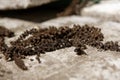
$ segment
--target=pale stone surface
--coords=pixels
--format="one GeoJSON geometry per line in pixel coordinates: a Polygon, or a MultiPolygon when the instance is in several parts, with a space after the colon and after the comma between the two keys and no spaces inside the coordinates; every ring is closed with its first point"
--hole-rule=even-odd
{"type": "Polygon", "coordinates": [[[15,9],[24,9],[29,7],[38,6],[51,2],[56,0],[0,0],[0,10],[4,10],[15,9]]]}
{"type": "Polygon", "coordinates": [[[119,19],[120,15],[120,1],[118,0],[103,0],[100,4],[92,5],[94,6],[87,7],[82,10],[82,15],[85,16],[97,17],[102,19],[105,20],[111,20],[120,22],[120,17],[119,19]]]}
{"type": "MultiPolygon", "coordinates": [[[[104,51],[101,52],[96,49],[97,48],[88,47],[88,49],[86,51],[88,55],[77,56],[73,50],[74,50],[74,47],[70,47],[72,48],[69,48],[58,50],[51,52],[49,52],[43,55],[41,55],[41,59],[42,63],[40,65],[35,59],[32,63],[29,59],[30,58],[35,58],[34,56],[28,57],[29,58],[25,59],[25,63],[29,68],[29,70],[27,71],[23,71],[17,67],[14,63],[15,62],[7,62],[4,60],[4,56],[1,60],[0,58],[0,80],[8,80],[6,79],[13,80],[120,80],[120,75],[119,77],[120,71],[120,52],[104,51]]],[[[54,25],[57,27],[65,25],[73,26],[71,25],[76,24],[84,25],[85,24],[94,25],[97,27],[101,28],[103,33],[105,34],[105,41],[111,40],[120,42],[120,36],[119,38],[120,32],[120,23],[108,21],[106,22],[102,22],[101,20],[93,18],[88,17],[72,16],[68,16],[70,17],[65,17],[51,20],[43,23],[42,24],[38,24],[27,22],[22,21],[18,20],[6,19],[8,18],[2,19],[1,17],[0,21],[0,25],[3,25],[7,27],[10,26],[9,29],[11,29],[16,32],[17,33],[20,31],[25,31],[23,30],[28,29],[37,25],[38,25],[41,27],[48,27],[54,25]],[[18,29],[23,28],[20,30],[18,29]]]]}

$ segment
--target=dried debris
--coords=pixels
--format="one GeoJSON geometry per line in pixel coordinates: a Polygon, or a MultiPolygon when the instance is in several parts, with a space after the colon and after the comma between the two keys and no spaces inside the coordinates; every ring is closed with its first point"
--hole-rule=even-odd
{"type": "Polygon", "coordinates": [[[17,57],[18,56],[14,56],[14,60],[16,65],[23,70],[28,70],[28,69],[25,65],[23,60],[22,59],[17,57]]]}
{"type": "Polygon", "coordinates": [[[12,41],[10,47],[7,46],[4,41],[4,37],[6,36],[10,37],[13,36],[13,32],[10,31],[6,29],[4,33],[3,34],[2,30],[0,34],[2,34],[0,38],[0,49],[3,53],[7,61],[11,61],[14,60],[16,65],[20,68],[24,70],[26,70],[28,69],[25,65],[22,59],[23,59],[27,56],[34,55],[36,55],[36,59],[37,59],[39,63],[41,63],[40,58],[40,54],[45,54],[45,52],[48,52],[57,50],[62,49],[68,47],[75,47],[75,50],[74,50],[77,54],[78,55],[86,54],[84,50],[87,49],[86,45],[90,46],[95,47],[98,49],[108,50],[115,51],[119,51],[120,53],[120,45],[119,47],[118,42],[109,41],[105,43],[102,42],[104,38],[103,34],[101,33],[101,29],[86,25],[82,26],[78,25],[75,25],[71,28],[67,27],[69,26],[65,26],[58,28],[52,26],[48,28],[32,29],[28,31],[27,29],[23,34],[22,33],[16,41],[12,41]],[[6,32],[7,34],[7,35],[5,34],[6,32]],[[9,35],[8,33],[9,31],[9,35]],[[32,36],[29,36],[30,35],[32,36]]]}
{"type": "Polygon", "coordinates": [[[4,42],[4,37],[9,37],[9,38],[14,36],[14,33],[13,32],[9,30],[4,27],[0,26],[0,51],[5,51],[7,47],[7,46],[4,42]]]}
{"type": "Polygon", "coordinates": [[[4,27],[0,26],[0,37],[13,37],[14,35],[14,33],[13,32],[9,30],[4,27]]]}

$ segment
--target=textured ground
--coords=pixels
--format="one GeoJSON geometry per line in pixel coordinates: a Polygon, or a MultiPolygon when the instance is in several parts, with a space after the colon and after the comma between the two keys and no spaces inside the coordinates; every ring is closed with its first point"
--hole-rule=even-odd
{"type": "MultiPolygon", "coordinates": [[[[25,64],[28,66],[29,70],[27,71],[23,71],[17,67],[14,63],[15,62],[6,62],[4,59],[4,57],[1,53],[0,56],[3,59],[0,59],[0,80],[45,80],[120,80],[120,52],[104,51],[98,51],[97,49],[90,47],[88,47],[88,49],[86,51],[88,55],[84,55],[80,56],[75,55],[74,51],[74,47],[70,47],[72,48],[68,48],[59,50],[53,52],[49,52],[46,54],[41,56],[41,60],[42,62],[40,65],[34,58],[35,58],[35,56],[27,57],[27,59],[25,59],[25,64]],[[33,58],[34,60],[34,61],[31,62],[29,59],[30,59],[33,58]]],[[[120,36],[119,38],[120,32],[120,23],[115,22],[111,21],[107,21],[103,22],[102,20],[94,18],[87,17],[73,16],[68,16],[70,17],[66,17],[55,19],[39,24],[28,22],[17,20],[5,18],[0,18],[0,25],[2,25],[12,30],[16,33],[17,36],[21,34],[24,30],[29,29],[33,27],[47,27],[50,25],[54,25],[57,27],[64,25],[68,25],[71,26],[74,24],[78,24],[82,25],[86,24],[93,25],[102,29],[102,34],[103,32],[105,36],[105,40],[103,41],[109,41],[111,40],[120,42],[120,36]]],[[[7,42],[10,40],[16,39],[18,37],[14,37],[16,38],[6,39],[6,43],[7,42]]]]}

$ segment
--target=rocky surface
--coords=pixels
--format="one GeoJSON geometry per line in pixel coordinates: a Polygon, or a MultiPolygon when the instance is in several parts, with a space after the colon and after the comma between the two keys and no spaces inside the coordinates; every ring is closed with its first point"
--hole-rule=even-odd
{"type": "Polygon", "coordinates": [[[82,16],[88,16],[100,18],[104,20],[111,20],[115,21],[120,22],[120,17],[119,19],[120,15],[120,7],[119,9],[120,5],[120,1],[118,0],[104,0],[99,4],[98,4],[88,7],[84,8],[82,12],[82,16]]]}
{"type": "MultiPolygon", "coordinates": [[[[28,71],[24,71],[18,68],[14,63],[15,62],[6,62],[3,55],[1,54],[0,53],[0,57],[2,57],[2,59],[0,59],[0,80],[28,80],[53,80],[120,80],[120,75],[119,77],[120,71],[120,54],[119,52],[105,51],[99,51],[95,48],[89,47],[88,48],[85,52],[89,55],[76,56],[74,51],[74,47],[70,47],[72,48],[67,48],[59,50],[57,50],[53,52],[49,52],[44,55],[41,55],[41,59],[42,63],[40,64],[36,61],[35,56],[27,57],[28,58],[24,60],[29,69],[28,71]],[[34,59],[34,61],[30,61],[30,59],[34,59]]],[[[15,32],[17,36],[21,34],[24,30],[29,29],[33,27],[48,27],[51,25],[58,27],[65,25],[67,25],[71,26],[74,24],[78,24],[82,25],[86,24],[93,25],[102,29],[102,33],[104,33],[105,37],[104,41],[109,41],[111,40],[120,42],[120,37],[119,39],[120,31],[120,23],[115,22],[111,21],[103,21],[99,19],[88,17],[72,16],[68,16],[70,17],[64,17],[51,20],[39,24],[35,23],[18,20],[5,18],[0,18],[0,25],[2,25],[10,29],[15,32]]],[[[7,42],[16,38],[15,36],[15,38],[7,39],[6,38],[6,42],[7,42]]]]}
{"type": "Polygon", "coordinates": [[[4,10],[15,9],[25,9],[29,7],[39,6],[44,4],[49,3],[53,1],[56,1],[54,0],[0,0],[0,10],[4,10]]]}

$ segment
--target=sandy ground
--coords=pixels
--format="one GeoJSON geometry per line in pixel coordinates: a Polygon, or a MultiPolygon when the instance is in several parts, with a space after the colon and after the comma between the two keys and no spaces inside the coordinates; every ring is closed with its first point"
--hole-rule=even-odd
{"type": "MultiPolygon", "coordinates": [[[[120,52],[106,51],[99,51],[95,48],[89,47],[88,45],[88,50],[87,48],[86,52],[88,55],[77,56],[73,50],[74,50],[74,47],[57,50],[53,52],[49,52],[44,55],[41,56],[41,60],[42,62],[40,65],[35,59],[35,56],[28,57],[24,60],[29,69],[28,71],[24,71],[18,68],[14,63],[14,61],[12,62],[6,62],[4,59],[4,57],[1,53],[0,56],[3,59],[0,59],[0,80],[45,80],[120,80],[120,52]],[[35,61],[30,61],[31,57],[35,61]]],[[[102,20],[94,18],[88,17],[72,16],[67,17],[59,18],[47,21],[43,23],[38,24],[24,21],[12,19],[4,18],[0,18],[0,25],[2,25],[12,30],[16,33],[16,37],[9,39],[6,38],[6,42],[8,42],[15,39],[24,31],[33,27],[49,27],[50,25],[54,25],[57,27],[64,26],[62,25],[67,25],[71,26],[74,24],[78,24],[82,25],[86,24],[93,25],[102,29],[102,33],[104,33],[105,37],[104,41],[109,41],[111,40],[120,42],[120,36],[119,38],[120,32],[120,23],[115,22],[111,21],[107,21],[103,22],[102,20]]]]}

